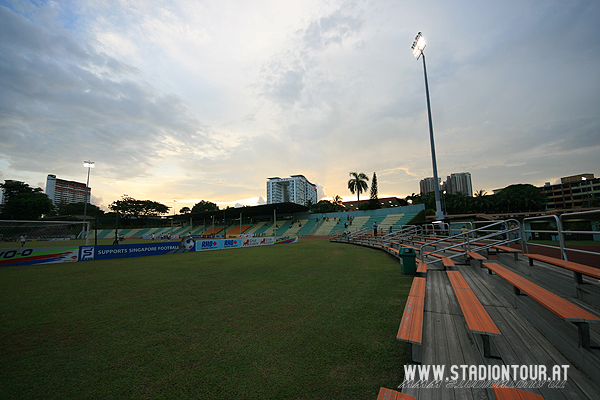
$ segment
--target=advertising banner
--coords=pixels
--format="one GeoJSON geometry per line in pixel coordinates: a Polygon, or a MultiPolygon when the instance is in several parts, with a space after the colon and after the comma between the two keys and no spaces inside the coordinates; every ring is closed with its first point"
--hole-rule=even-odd
{"type": "Polygon", "coordinates": [[[200,240],[196,241],[196,251],[215,250],[222,249],[221,245],[220,247],[222,241],[218,239],[208,239],[203,240],[200,240]]]}
{"type": "Polygon", "coordinates": [[[237,239],[231,239],[223,240],[223,247],[224,249],[237,248],[241,248],[241,240],[236,238],[237,239]]]}
{"type": "Polygon", "coordinates": [[[79,256],[80,261],[133,257],[157,255],[169,254],[195,251],[195,244],[193,240],[188,239],[183,242],[179,241],[175,242],[171,242],[143,244],[117,245],[81,246],[79,256]]]}
{"type": "Polygon", "coordinates": [[[249,238],[243,239],[242,243],[242,247],[252,247],[256,246],[273,245],[275,241],[273,237],[256,237],[252,238],[249,238]]]}
{"type": "Polygon", "coordinates": [[[0,249],[0,266],[19,265],[25,265],[51,263],[70,262],[74,262],[78,261],[79,250],[79,246],[75,246],[71,247],[61,247],[39,248],[28,248],[26,247],[14,249],[0,249]]]}
{"type": "Polygon", "coordinates": [[[241,239],[213,239],[211,240],[200,240],[196,242],[196,251],[213,250],[227,249],[234,248],[241,248],[241,239]]]}
{"type": "Polygon", "coordinates": [[[296,236],[284,236],[280,237],[276,237],[275,240],[275,244],[281,244],[298,243],[298,237],[296,236]]]}

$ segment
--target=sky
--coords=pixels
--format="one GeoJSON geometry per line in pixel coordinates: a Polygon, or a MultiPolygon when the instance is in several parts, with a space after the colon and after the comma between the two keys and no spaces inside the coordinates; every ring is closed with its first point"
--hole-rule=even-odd
{"type": "Polygon", "coordinates": [[[48,173],[69,181],[87,182],[86,159],[96,163],[90,174],[92,203],[103,208],[124,195],[143,200],[154,200],[178,210],[206,199],[222,207],[259,204],[266,199],[266,179],[301,174],[319,187],[319,197],[355,199],[346,186],[351,170],[377,176],[379,197],[418,194],[420,180],[433,175],[422,58],[415,59],[410,48],[418,31],[423,33],[439,177],[443,179],[452,173],[471,172],[473,189],[489,192],[516,183],[557,183],[561,177],[585,173],[600,175],[600,1],[465,1],[211,0],[70,0],[50,1],[0,0],[0,182],[11,178],[44,189],[48,173]]]}

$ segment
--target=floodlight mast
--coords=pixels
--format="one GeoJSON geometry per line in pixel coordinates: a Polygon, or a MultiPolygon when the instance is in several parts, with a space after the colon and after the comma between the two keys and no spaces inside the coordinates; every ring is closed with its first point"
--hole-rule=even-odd
{"type": "Polygon", "coordinates": [[[83,231],[85,232],[86,244],[87,246],[88,242],[88,231],[86,225],[87,210],[88,196],[89,184],[90,174],[90,170],[95,167],[95,162],[87,160],[83,162],[84,168],[88,168],[88,171],[85,192],[84,210],[83,225],[83,231]]]}
{"type": "Polygon", "coordinates": [[[426,42],[420,31],[417,35],[412,46],[413,53],[417,60],[422,56],[423,58],[423,63],[425,83],[426,94],[428,115],[432,161],[435,194],[436,210],[436,220],[443,220],[444,216],[441,205],[440,196],[439,180],[437,170],[433,130],[428,83],[425,58],[423,51],[426,46],[426,42]]]}

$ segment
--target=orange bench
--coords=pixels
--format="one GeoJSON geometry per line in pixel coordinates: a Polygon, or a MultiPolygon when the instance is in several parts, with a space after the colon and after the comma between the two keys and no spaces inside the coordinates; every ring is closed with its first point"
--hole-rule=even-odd
{"type": "Polygon", "coordinates": [[[391,254],[392,254],[398,257],[399,255],[399,250],[387,245],[380,243],[376,243],[375,246],[377,246],[391,254]]]}
{"type": "Polygon", "coordinates": [[[407,342],[407,357],[409,361],[416,362],[412,349],[413,344],[422,345],[422,338],[424,314],[426,279],[421,277],[414,277],[412,285],[406,303],[400,326],[397,335],[397,340],[407,342]]]}
{"type": "Polygon", "coordinates": [[[441,260],[445,270],[446,268],[447,267],[451,267],[455,266],[455,265],[451,258],[442,255],[440,254],[434,253],[432,254],[426,254],[424,255],[429,255],[441,259],[441,260]]]}
{"type": "Polygon", "coordinates": [[[404,247],[411,248],[415,250],[416,251],[417,251],[421,250],[417,247],[412,246],[410,245],[399,243],[399,246],[404,247]]]}
{"type": "Polygon", "coordinates": [[[543,255],[537,254],[523,254],[523,256],[529,258],[529,265],[533,267],[533,259],[540,261],[551,264],[573,271],[575,276],[575,282],[579,284],[583,283],[582,275],[584,275],[599,279],[600,279],[600,269],[585,265],[569,261],[543,255]]]}
{"type": "Polygon", "coordinates": [[[484,351],[484,357],[491,358],[490,343],[490,336],[497,336],[501,335],[499,330],[473,291],[459,271],[446,271],[447,275],[449,279],[466,321],[468,327],[471,332],[482,335],[484,351]]]}
{"type": "Polygon", "coordinates": [[[394,390],[381,387],[378,395],[377,400],[416,400],[416,398],[414,397],[394,390]]]}
{"type": "Polygon", "coordinates": [[[594,315],[557,295],[543,288],[521,276],[495,263],[488,262],[482,264],[489,269],[490,273],[494,272],[512,285],[517,295],[524,293],[565,321],[573,323],[578,327],[579,341],[579,346],[587,349],[591,348],[590,334],[589,329],[589,323],[600,323],[600,318],[594,315]]]}
{"type": "Polygon", "coordinates": [[[543,396],[518,389],[509,387],[505,387],[494,383],[492,383],[493,392],[497,400],[544,400],[543,396]]]}
{"type": "Polygon", "coordinates": [[[480,262],[480,266],[482,266],[483,261],[486,260],[487,260],[487,258],[476,252],[469,252],[465,253],[467,254],[469,258],[479,260],[480,262]]]}
{"type": "Polygon", "coordinates": [[[417,274],[425,275],[427,272],[427,264],[424,262],[418,259],[417,260],[417,268],[416,270],[417,274]]]}
{"type": "Polygon", "coordinates": [[[514,248],[513,248],[506,246],[498,245],[494,245],[491,247],[497,250],[497,251],[501,251],[505,252],[512,253],[514,254],[515,260],[518,260],[518,253],[521,253],[521,250],[514,248]]]}

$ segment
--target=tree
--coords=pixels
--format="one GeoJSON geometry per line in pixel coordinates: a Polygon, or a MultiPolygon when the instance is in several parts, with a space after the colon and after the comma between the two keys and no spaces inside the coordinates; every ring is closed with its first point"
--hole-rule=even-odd
{"type": "Polygon", "coordinates": [[[410,202],[410,204],[420,204],[421,194],[415,194],[413,191],[412,195],[407,196],[405,199],[406,203],[410,202]]]}
{"type": "Polygon", "coordinates": [[[381,208],[381,206],[378,199],[378,194],[377,177],[375,171],[371,182],[370,198],[369,203],[369,209],[377,209],[381,208]]]}
{"type": "Polygon", "coordinates": [[[339,211],[336,205],[332,202],[328,200],[320,200],[319,202],[313,205],[312,204],[311,211],[314,213],[323,213],[339,211]]]}
{"type": "Polygon", "coordinates": [[[337,205],[342,206],[343,200],[340,195],[337,195],[333,197],[332,202],[337,205]]]}
{"type": "Polygon", "coordinates": [[[334,196],[331,202],[332,203],[334,207],[334,211],[343,211],[345,208],[343,204],[343,200],[340,195],[335,195],[337,196],[334,196]]]}
{"type": "Polygon", "coordinates": [[[545,209],[546,202],[546,198],[541,189],[529,184],[515,184],[507,187],[494,196],[495,200],[495,207],[497,212],[522,212],[541,211],[545,209]]]}
{"type": "Polygon", "coordinates": [[[366,192],[368,188],[367,182],[369,179],[364,173],[350,172],[349,175],[352,178],[348,182],[348,188],[352,194],[357,194],[357,208],[361,207],[360,206],[360,198],[359,200],[360,193],[366,192]]]}
{"type": "Polygon", "coordinates": [[[446,207],[446,213],[451,214],[465,214],[469,212],[471,207],[471,202],[472,198],[461,192],[454,194],[444,194],[444,200],[446,207]]]}
{"type": "Polygon", "coordinates": [[[121,200],[117,200],[109,205],[110,210],[119,212],[125,220],[141,220],[145,222],[151,217],[157,217],[162,214],[165,214],[169,212],[170,207],[154,201],[148,200],[137,200],[133,198],[124,196],[121,200]]]}
{"type": "MultiPolygon", "coordinates": [[[[56,214],[61,216],[72,215],[84,215],[85,203],[83,202],[79,202],[77,203],[60,203],[56,208],[56,214]]],[[[99,207],[88,203],[85,213],[88,217],[102,216],[105,212],[99,208],[99,207]]]]}
{"type": "Polygon", "coordinates": [[[186,206],[187,207],[182,207],[179,211],[180,214],[186,214],[191,212],[191,209],[190,208],[186,206]]]}
{"type": "Polygon", "coordinates": [[[476,191],[472,200],[472,211],[478,213],[485,213],[490,210],[493,204],[492,196],[488,195],[483,189],[479,189],[481,190],[476,191]]]}
{"type": "Polygon", "coordinates": [[[33,188],[23,182],[17,181],[5,182],[6,183],[0,185],[4,193],[6,201],[0,215],[0,219],[27,220],[36,220],[45,214],[49,214],[53,211],[54,207],[49,197],[45,194],[41,188],[33,188]]]}
{"type": "Polygon", "coordinates": [[[426,211],[426,215],[435,215],[436,211],[435,200],[435,196],[434,191],[426,194],[417,194],[413,193],[412,195],[406,197],[406,201],[410,200],[412,204],[424,204],[426,211]]]}
{"type": "Polygon", "coordinates": [[[207,211],[218,211],[219,209],[218,205],[214,203],[207,201],[202,200],[194,205],[191,211],[192,213],[207,211]]]}

